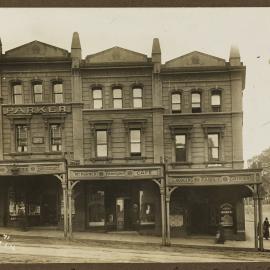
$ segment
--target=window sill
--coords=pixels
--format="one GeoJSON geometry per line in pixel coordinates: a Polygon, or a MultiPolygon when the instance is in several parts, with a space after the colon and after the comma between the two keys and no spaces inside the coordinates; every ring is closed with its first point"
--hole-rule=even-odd
{"type": "Polygon", "coordinates": [[[124,159],[129,160],[145,160],[146,158],[147,157],[137,156],[131,156],[127,157],[124,159]]]}
{"type": "Polygon", "coordinates": [[[174,168],[180,166],[186,166],[190,167],[192,164],[192,162],[186,162],[188,161],[184,162],[174,162],[169,164],[173,167],[171,168],[174,168]]]}
{"type": "Polygon", "coordinates": [[[212,167],[210,168],[216,167],[220,167],[224,166],[225,162],[219,161],[210,161],[212,162],[207,162],[205,163],[207,167],[212,167]]]}
{"type": "Polygon", "coordinates": [[[28,156],[34,154],[31,152],[12,152],[8,154],[11,156],[28,156]]]}
{"type": "Polygon", "coordinates": [[[111,162],[112,158],[110,157],[96,157],[89,160],[93,161],[91,162],[105,161],[111,162]]]}

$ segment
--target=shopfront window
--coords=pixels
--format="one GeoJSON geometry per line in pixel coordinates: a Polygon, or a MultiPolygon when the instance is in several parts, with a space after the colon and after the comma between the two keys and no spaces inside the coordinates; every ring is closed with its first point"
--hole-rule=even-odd
{"type": "Polygon", "coordinates": [[[9,216],[10,220],[16,220],[19,216],[23,216],[26,215],[25,192],[16,192],[12,187],[8,190],[9,208],[9,216]]]}
{"type": "Polygon", "coordinates": [[[89,214],[89,219],[88,223],[90,227],[104,226],[105,224],[105,215],[104,196],[104,191],[100,190],[95,190],[91,189],[89,192],[88,211],[89,211],[88,216],[89,214]]]}

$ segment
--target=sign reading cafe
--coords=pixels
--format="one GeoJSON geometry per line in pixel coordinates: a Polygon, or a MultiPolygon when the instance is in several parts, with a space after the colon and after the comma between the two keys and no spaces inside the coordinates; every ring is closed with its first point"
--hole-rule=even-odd
{"type": "Polygon", "coordinates": [[[3,113],[6,114],[14,114],[12,115],[21,114],[34,114],[53,113],[63,113],[68,112],[71,110],[70,106],[60,105],[43,105],[41,106],[8,106],[3,108],[3,113]]]}

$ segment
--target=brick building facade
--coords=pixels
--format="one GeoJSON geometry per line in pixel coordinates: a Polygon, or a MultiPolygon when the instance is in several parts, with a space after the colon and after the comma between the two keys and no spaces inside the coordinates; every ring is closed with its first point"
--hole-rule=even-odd
{"type": "Polygon", "coordinates": [[[241,63],[238,48],[231,48],[229,61],[195,51],[162,64],[159,40],[154,38],[151,56],[116,47],[82,58],[79,34],[74,32],[70,52],[38,41],[31,42],[3,53],[1,43],[0,62],[0,96],[1,100],[0,121],[0,226],[18,226],[23,219],[28,227],[39,226],[53,226],[64,229],[65,235],[71,235],[72,230],[105,232],[126,230],[163,236],[163,243],[170,241],[170,235],[177,237],[188,234],[215,234],[218,224],[222,223],[228,238],[245,240],[244,208],[243,198],[255,194],[260,181],[260,170],[243,170],[242,127],[243,116],[242,95],[245,84],[245,66],[241,63]]]}

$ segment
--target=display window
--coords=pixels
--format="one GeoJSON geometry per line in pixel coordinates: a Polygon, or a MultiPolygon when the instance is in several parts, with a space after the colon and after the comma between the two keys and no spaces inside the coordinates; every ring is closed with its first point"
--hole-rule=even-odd
{"type": "Polygon", "coordinates": [[[155,207],[154,198],[149,190],[141,190],[140,193],[140,224],[143,225],[148,225],[155,224],[155,207]]]}
{"type": "Polygon", "coordinates": [[[91,227],[104,226],[105,224],[105,215],[104,196],[104,192],[103,190],[91,189],[89,190],[88,199],[88,225],[91,227]]]}

